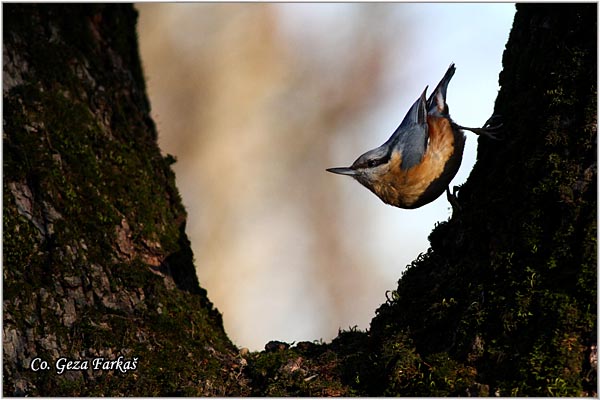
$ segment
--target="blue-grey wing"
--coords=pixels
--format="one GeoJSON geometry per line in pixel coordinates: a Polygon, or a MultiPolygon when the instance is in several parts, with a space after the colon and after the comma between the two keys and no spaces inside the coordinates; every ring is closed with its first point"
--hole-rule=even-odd
{"type": "Polygon", "coordinates": [[[425,95],[427,88],[411,107],[398,128],[386,143],[391,144],[396,151],[400,152],[402,159],[401,169],[407,170],[420,163],[425,153],[429,136],[428,132],[427,117],[427,105],[425,95]]]}

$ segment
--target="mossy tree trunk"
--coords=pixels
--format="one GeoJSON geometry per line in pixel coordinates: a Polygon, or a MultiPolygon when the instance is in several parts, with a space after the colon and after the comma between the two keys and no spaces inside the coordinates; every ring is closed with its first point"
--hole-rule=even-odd
{"type": "Polygon", "coordinates": [[[498,141],[479,139],[478,160],[469,179],[458,194],[462,209],[448,222],[436,228],[430,237],[431,250],[408,270],[399,284],[396,300],[380,309],[371,329],[385,335],[388,324],[410,330],[417,349],[425,359],[442,356],[473,370],[473,382],[483,383],[503,395],[589,395],[596,391],[596,368],[593,364],[596,343],[597,217],[597,167],[596,4],[538,5],[518,5],[512,31],[503,58],[504,69],[500,76],[501,89],[496,102],[495,113],[502,117],[504,140],[498,141]]]}
{"type": "Polygon", "coordinates": [[[185,234],[186,214],[174,182],[170,156],[163,158],[156,143],[156,130],[150,116],[135,32],[137,14],[132,5],[58,5],[4,4],[4,106],[4,235],[4,395],[58,396],[63,395],[209,395],[242,394],[237,351],[223,331],[221,318],[197,283],[191,248],[185,234]],[[136,370],[94,370],[91,359],[116,360],[120,359],[136,370]],[[86,371],[68,371],[58,375],[60,359],[89,360],[86,371]],[[49,370],[32,371],[47,361],[49,370]]]}
{"type": "Polygon", "coordinates": [[[252,377],[261,377],[256,394],[344,394],[430,396],[459,395],[594,395],[596,391],[596,367],[597,169],[596,4],[549,5],[519,4],[505,52],[495,113],[502,119],[501,140],[479,138],[478,159],[470,177],[457,194],[460,207],[448,222],[438,225],[430,235],[431,248],[411,264],[386,304],[380,306],[368,332],[342,332],[330,346],[298,346],[276,356],[270,353],[250,364],[252,377]],[[320,372],[323,377],[308,384],[284,368],[299,357],[306,360],[297,367],[305,378],[320,372]],[[329,378],[313,364],[317,360],[318,366],[331,365],[329,378]]]}

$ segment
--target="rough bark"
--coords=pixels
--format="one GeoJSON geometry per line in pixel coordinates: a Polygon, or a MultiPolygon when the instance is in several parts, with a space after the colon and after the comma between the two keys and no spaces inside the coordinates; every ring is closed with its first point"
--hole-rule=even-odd
{"type": "Polygon", "coordinates": [[[596,4],[519,5],[504,57],[495,112],[502,117],[501,141],[479,138],[478,162],[457,197],[461,206],[448,221],[437,226],[430,235],[431,249],[412,263],[385,305],[380,306],[368,332],[344,331],[329,344],[303,342],[292,346],[272,341],[264,352],[240,355],[224,333],[220,316],[196,281],[190,246],[185,234],[185,215],[169,164],[174,160],[160,155],[146,97],[135,35],[136,13],[130,5],[95,5],[77,6],[5,4],[4,11],[4,374],[4,395],[414,395],[596,395],[596,206],[597,202],[596,115],[596,4]],[[135,371],[72,371],[57,375],[53,363],[62,356],[73,359],[114,358],[139,359],[135,371]],[[51,363],[48,371],[31,371],[31,360],[37,356],[51,363]]]}
{"type": "Polygon", "coordinates": [[[221,317],[198,284],[190,244],[185,233],[186,214],[174,182],[170,156],[162,157],[156,142],[156,130],[151,117],[139,58],[135,28],[137,14],[132,5],[58,5],[4,4],[4,88],[4,234],[4,395],[65,395],[209,395],[242,394],[237,351],[223,331],[221,317]],[[91,359],[118,360],[120,355],[131,367],[136,359],[136,371],[94,370],[91,359]],[[60,357],[89,361],[88,370],[56,374],[60,357]],[[49,370],[32,371],[31,361],[38,357],[49,363],[49,370]]]}
{"type": "Polygon", "coordinates": [[[470,177],[457,194],[460,207],[449,221],[439,224],[430,235],[431,248],[414,261],[399,281],[398,288],[378,310],[368,332],[342,332],[332,345],[295,347],[276,354],[266,354],[250,364],[257,394],[312,394],[436,396],[461,395],[583,396],[596,394],[596,355],[597,207],[596,4],[551,5],[519,4],[504,56],[498,96],[494,113],[502,118],[501,141],[479,138],[478,159],[470,177]],[[328,375],[319,369],[328,364],[328,375]],[[319,374],[307,383],[304,379],[319,374]]]}

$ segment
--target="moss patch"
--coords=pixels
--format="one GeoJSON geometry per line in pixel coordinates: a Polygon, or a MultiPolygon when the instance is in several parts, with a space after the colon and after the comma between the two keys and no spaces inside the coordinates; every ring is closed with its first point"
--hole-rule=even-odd
{"type": "Polygon", "coordinates": [[[190,244],[185,233],[185,214],[170,166],[175,159],[161,155],[156,142],[156,130],[150,117],[135,35],[136,12],[131,5],[46,5],[10,4],[5,6],[5,64],[9,84],[4,100],[4,329],[10,340],[4,351],[4,395],[81,396],[152,396],[241,394],[247,391],[237,351],[224,333],[221,317],[198,284],[190,244]],[[139,362],[136,371],[72,371],[58,376],[53,363],[62,356],[77,360],[137,358],[139,362]],[[35,372],[28,367],[35,356],[50,362],[51,370],[35,372]]]}

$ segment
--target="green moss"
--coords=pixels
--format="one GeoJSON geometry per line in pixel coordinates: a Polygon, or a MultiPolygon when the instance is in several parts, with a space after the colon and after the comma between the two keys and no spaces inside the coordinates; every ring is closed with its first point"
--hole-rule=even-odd
{"type": "Polygon", "coordinates": [[[589,95],[595,92],[595,44],[592,31],[595,27],[594,6],[522,6],[516,14],[515,24],[504,58],[505,69],[501,76],[502,89],[499,94],[495,112],[503,116],[506,136],[503,142],[488,142],[480,138],[478,162],[459,194],[462,210],[449,221],[438,225],[430,235],[431,249],[411,265],[404,274],[392,299],[380,309],[372,324],[372,334],[385,338],[396,332],[409,331],[417,352],[429,367],[421,370],[426,377],[414,381],[433,384],[427,391],[423,386],[401,388],[401,393],[431,395],[464,394],[473,387],[486,387],[503,395],[577,395],[594,393],[586,358],[595,339],[596,319],[596,253],[595,136],[595,99],[589,95]],[[557,63],[544,63],[548,57],[561,61],[557,63]]]}
{"type": "Polygon", "coordinates": [[[14,4],[5,6],[5,50],[22,64],[25,83],[11,88],[4,100],[4,127],[4,293],[8,296],[5,311],[9,322],[21,335],[33,325],[35,332],[34,344],[39,355],[54,360],[39,343],[42,334],[56,334],[58,349],[71,358],[126,354],[140,358],[139,372],[123,374],[112,372],[97,376],[65,377],[50,373],[36,374],[12,363],[5,363],[5,395],[14,394],[14,378],[19,375],[32,384],[27,395],[125,396],[220,395],[242,393],[239,371],[233,367],[236,349],[224,333],[221,318],[198,285],[190,244],[185,233],[185,213],[170,165],[173,160],[160,154],[145,92],[135,35],[136,11],[129,5],[30,5],[14,4]],[[31,193],[32,215],[24,218],[18,211],[11,185],[31,193]],[[167,263],[159,268],[170,271],[178,288],[168,289],[163,278],[150,271],[153,267],[142,261],[149,258],[167,263]],[[63,324],[59,303],[74,296],[77,300],[73,325],[63,324]],[[65,277],[82,277],[82,286],[68,282],[65,277]],[[45,304],[40,298],[42,290],[49,295],[45,304]]]}

